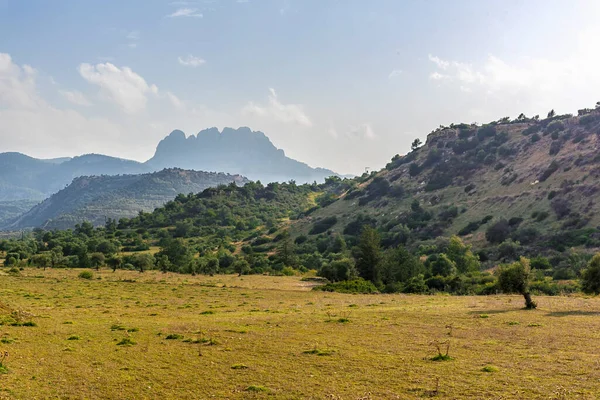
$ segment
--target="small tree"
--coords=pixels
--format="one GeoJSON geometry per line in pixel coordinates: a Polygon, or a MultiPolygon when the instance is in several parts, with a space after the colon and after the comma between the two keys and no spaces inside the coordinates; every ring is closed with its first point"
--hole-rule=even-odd
{"type": "Polygon", "coordinates": [[[480,264],[478,256],[474,255],[471,250],[471,246],[465,245],[461,239],[455,235],[451,237],[446,254],[450,260],[454,262],[459,273],[475,272],[479,270],[480,264]]]}
{"type": "Polygon", "coordinates": [[[113,272],[116,272],[117,269],[121,267],[122,263],[122,259],[119,257],[115,255],[113,255],[106,260],[106,264],[110,267],[112,268],[113,272]]]}
{"type": "Polygon", "coordinates": [[[554,109],[553,109],[549,111],[547,116],[548,118],[552,118],[555,117],[556,113],[555,113],[554,109]]]}
{"type": "Polygon", "coordinates": [[[103,253],[96,252],[91,254],[90,255],[90,262],[91,266],[97,270],[99,270],[102,265],[104,265],[105,261],[105,257],[103,253]]]}
{"type": "Polygon", "coordinates": [[[600,252],[593,257],[588,265],[587,269],[582,272],[581,281],[582,290],[586,293],[596,294],[600,294],[600,252]]]}
{"type": "Polygon", "coordinates": [[[507,266],[500,268],[498,274],[498,285],[501,290],[506,293],[517,293],[524,296],[526,309],[534,309],[538,306],[531,298],[529,285],[530,287],[531,272],[529,258],[521,257],[519,261],[513,263],[507,266]]]}
{"type": "Polygon", "coordinates": [[[243,274],[247,274],[250,270],[250,266],[248,262],[244,259],[237,259],[233,264],[233,268],[236,273],[238,273],[238,276],[242,276],[243,274]]]}
{"type": "Polygon", "coordinates": [[[417,138],[412,142],[411,146],[411,150],[414,151],[418,149],[422,144],[422,141],[418,138],[417,138]]]}
{"type": "Polygon", "coordinates": [[[355,252],[356,267],[361,278],[374,282],[379,281],[379,268],[382,257],[380,243],[380,238],[378,232],[370,226],[367,225],[363,228],[360,240],[355,252]]]}

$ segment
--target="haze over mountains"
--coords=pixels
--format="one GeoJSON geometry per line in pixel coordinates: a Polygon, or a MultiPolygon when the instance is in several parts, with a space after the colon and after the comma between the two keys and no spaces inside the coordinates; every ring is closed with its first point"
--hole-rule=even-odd
{"type": "Polygon", "coordinates": [[[265,182],[295,180],[300,183],[324,180],[328,176],[335,175],[333,171],[320,168],[312,168],[305,164],[287,157],[282,150],[275,147],[263,132],[252,132],[249,128],[244,127],[237,129],[225,128],[221,134],[216,127],[201,131],[197,136],[186,137],[182,131],[175,130],[159,143],[154,157],[144,163],[96,154],[83,155],[78,157],[48,160],[36,159],[20,153],[0,153],[0,200],[43,199],[63,188],[78,176],[103,175],[132,174],[155,172],[166,168],[181,168],[202,171],[223,172],[244,175],[251,179],[265,182]]]}
{"type": "MultiPolygon", "coordinates": [[[[129,216],[134,211],[149,211],[180,193],[199,191],[213,184],[229,183],[231,179],[202,180],[209,175],[191,174],[193,183],[184,185],[174,182],[154,189],[162,192],[155,199],[146,201],[140,197],[141,192],[135,194],[135,199],[128,197],[134,193],[125,194],[123,185],[127,186],[134,178],[130,176],[119,179],[88,179],[85,192],[73,187],[61,192],[60,196],[76,196],[62,205],[67,208],[56,208],[56,196],[17,220],[19,216],[41,201],[55,194],[72,183],[77,186],[84,182],[79,177],[149,174],[168,168],[181,168],[198,171],[217,172],[244,176],[264,182],[295,180],[299,183],[321,181],[335,173],[327,169],[312,168],[306,164],[286,157],[284,151],[275,147],[264,133],[244,127],[238,129],[226,128],[220,133],[217,128],[207,129],[187,138],[182,131],[175,130],[158,144],[155,155],[145,163],[97,154],[88,154],[72,158],[38,159],[14,152],[0,153],[0,226],[16,228],[38,226],[66,212],[69,218],[53,223],[55,227],[66,227],[74,212],[82,214],[74,220],[80,220],[83,215],[95,221],[107,215],[113,218],[129,216]],[[133,201],[126,208],[116,207],[111,212],[110,207],[103,207],[102,216],[94,216],[81,209],[87,209],[86,201],[99,202],[108,186],[120,188],[119,201],[133,201]],[[49,212],[50,208],[60,214],[49,212]]],[[[167,180],[175,175],[161,177],[167,180]]],[[[156,176],[146,175],[145,180],[156,176]]],[[[235,177],[238,183],[242,182],[241,178],[235,177]]]]}

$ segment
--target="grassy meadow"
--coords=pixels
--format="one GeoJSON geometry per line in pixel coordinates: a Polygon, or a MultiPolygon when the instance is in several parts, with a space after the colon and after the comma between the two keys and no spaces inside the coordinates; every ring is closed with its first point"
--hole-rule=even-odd
{"type": "Polygon", "coordinates": [[[92,280],[77,277],[82,270],[54,270],[26,269],[16,276],[0,272],[0,338],[0,350],[10,353],[0,370],[0,399],[89,399],[104,398],[141,399],[405,399],[434,397],[444,399],[597,399],[600,393],[600,299],[579,297],[536,297],[540,308],[531,312],[522,310],[522,296],[473,297],[392,295],[353,295],[310,291],[312,283],[301,281],[300,277],[238,276],[188,276],[156,272],[108,271],[95,272],[92,280]],[[19,323],[33,321],[36,326],[11,326],[9,313],[19,311],[19,323]],[[431,361],[438,353],[436,342],[444,355],[449,343],[448,360],[431,361]]]}

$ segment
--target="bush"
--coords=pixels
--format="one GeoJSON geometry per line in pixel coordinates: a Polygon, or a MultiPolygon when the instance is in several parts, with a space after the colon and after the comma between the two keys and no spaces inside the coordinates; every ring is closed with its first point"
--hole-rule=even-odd
{"type": "Polygon", "coordinates": [[[358,293],[365,294],[378,293],[377,289],[372,282],[360,278],[350,281],[344,281],[333,283],[331,283],[321,286],[314,287],[313,290],[320,291],[334,292],[345,293],[358,293]]]}
{"type": "Polygon", "coordinates": [[[328,217],[316,222],[311,229],[309,233],[310,235],[314,235],[319,234],[325,232],[332,227],[337,223],[337,217],[333,216],[332,217],[328,217]]]}
{"type": "Polygon", "coordinates": [[[540,182],[544,182],[546,180],[559,168],[559,165],[554,159],[544,172],[540,175],[539,180],[540,182]]]}
{"type": "Polygon", "coordinates": [[[535,143],[542,139],[541,138],[539,134],[535,133],[530,137],[530,142],[533,143],[535,143]]]}
{"type": "Polygon", "coordinates": [[[583,291],[587,293],[600,294],[600,254],[596,254],[592,259],[588,265],[587,269],[582,272],[581,285],[583,291]]]}
{"type": "Polygon", "coordinates": [[[93,274],[89,271],[82,271],[78,276],[79,278],[84,279],[90,280],[93,279],[93,274]]]}
{"type": "Polygon", "coordinates": [[[571,213],[571,207],[568,201],[567,201],[563,199],[557,199],[553,201],[552,200],[551,206],[556,215],[558,219],[562,219],[563,218],[571,213]]]}
{"type": "Polygon", "coordinates": [[[509,223],[505,219],[501,219],[501,220],[497,222],[488,228],[485,235],[487,240],[491,243],[498,244],[504,242],[508,237],[510,233],[510,228],[509,223]]]}
{"type": "Polygon", "coordinates": [[[549,151],[549,155],[553,156],[559,153],[562,147],[562,141],[560,141],[556,140],[551,143],[549,151]]]}

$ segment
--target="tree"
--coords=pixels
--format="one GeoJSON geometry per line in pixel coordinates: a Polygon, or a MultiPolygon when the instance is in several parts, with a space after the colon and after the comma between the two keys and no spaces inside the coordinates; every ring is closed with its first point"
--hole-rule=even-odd
{"type": "Polygon", "coordinates": [[[403,246],[398,246],[397,248],[386,251],[381,273],[382,277],[384,283],[407,282],[412,278],[425,273],[425,269],[423,263],[418,258],[414,256],[403,246]]]}
{"type": "Polygon", "coordinates": [[[555,113],[554,109],[553,109],[549,111],[547,116],[548,118],[552,118],[555,117],[556,113],[555,113]]]}
{"type": "Polygon", "coordinates": [[[478,256],[474,255],[471,250],[471,246],[465,245],[457,235],[451,237],[446,254],[450,260],[454,262],[459,273],[475,272],[479,270],[480,264],[478,256]]]}
{"type": "Polygon", "coordinates": [[[587,269],[583,270],[581,278],[581,283],[582,289],[585,293],[600,294],[600,253],[597,253],[591,260],[588,265],[587,269]]]}
{"type": "Polygon", "coordinates": [[[47,252],[34,255],[30,258],[31,264],[39,268],[43,268],[44,270],[52,264],[52,256],[50,253],[47,252]]]}
{"type": "Polygon", "coordinates": [[[521,113],[517,118],[517,120],[522,121],[527,119],[527,118],[524,113],[521,113]]]}
{"type": "Polygon", "coordinates": [[[201,260],[201,262],[199,266],[199,271],[200,273],[212,276],[218,272],[219,268],[219,262],[218,258],[214,257],[208,257],[208,258],[201,260]]]}
{"type": "Polygon", "coordinates": [[[362,231],[358,245],[356,249],[356,253],[355,257],[356,261],[356,267],[361,278],[374,282],[379,281],[379,270],[381,259],[381,255],[380,238],[378,232],[370,226],[365,226],[362,231]]]}
{"type": "Polygon", "coordinates": [[[97,270],[99,270],[102,265],[104,265],[105,261],[105,257],[103,253],[96,252],[90,254],[90,265],[97,270]]]}
{"type": "Polygon", "coordinates": [[[174,267],[178,269],[187,268],[193,260],[193,254],[188,246],[182,238],[178,238],[176,239],[171,239],[167,240],[165,245],[162,247],[161,251],[156,254],[159,256],[167,256],[169,263],[174,267]]]}
{"type": "Polygon", "coordinates": [[[122,263],[122,259],[119,257],[115,255],[112,256],[111,256],[106,260],[106,264],[110,267],[112,268],[113,272],[116,272],[117,269],[121,267],[122,263]]]}
{"type": "Polygon", "coordinates": [[[434,257],[430,257],[430,262],[431,274],[435,276],[450,276],[455,274],[457,269],[456,265],[453,261],[449,259],[447,255],[442,253],[434,257]]]}
{"type": "Polygon", "coordinates": [[[411,150],[414,151],[418,149],[422,144],[422,141],[418,138],[417,138],[412,142],[411,146],[411,150]]]}
{"type": "Polygon", "coordinates": [[[238,276],[242,276],[243,274],[247,274],[250,270],[250,266],[248,262],[244,259],[241,259],[241,258],[236,260],[233,264],[233,268],[236,273],[238,273],[238,276]]]}
{"type": "Polygon", "coordinates": [[[530,260],[522,256],[520,260],[513,263],[498,270],[498,287],[505,293],[517,293],[524,296],[526,309],[535,309],[538,305],[531,299],[530,290],[530,281],[531,277],[530,260]]]}
{"type": "Polygon", "coordinates": [[[506,219],[501,219],[493,225],[488,228],[485,235],[487,240],[491,243],[498,244],[504,242],[508,237],[510,233],[510,225],[506,219]]]}
{"type": "Polygon", "coordinates": [[[160,271],[164,273],[168,272],[171,268],[171,263],[166,255],[160,255],[154,258],[156,258],[156,263],[160,271]]]}
{"type": "Polygon", "coordinates": [[[595,107],[596,109],[600,108],[600,101],[598,101],[597,103],[596,101],[595,107]]]}
{"type": "Polygon", "coordinates": [[[288,231],[282,232],[282,238],[277,249],[277,255],[281,263],[285,266],[296,267],[297,265],[297,259],[294,250],[294,244],[288,231]]]}

